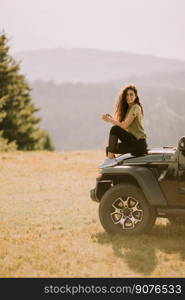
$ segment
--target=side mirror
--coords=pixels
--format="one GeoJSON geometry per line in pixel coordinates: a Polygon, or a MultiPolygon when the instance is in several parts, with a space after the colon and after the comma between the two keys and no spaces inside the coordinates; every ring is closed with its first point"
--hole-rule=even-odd
{"type": "Polygon", "coordinates": [[[185,136],[184,136],[180,138],[178,145],[179,150],[182,151],[183,155],[185,155],[185,136]]]}

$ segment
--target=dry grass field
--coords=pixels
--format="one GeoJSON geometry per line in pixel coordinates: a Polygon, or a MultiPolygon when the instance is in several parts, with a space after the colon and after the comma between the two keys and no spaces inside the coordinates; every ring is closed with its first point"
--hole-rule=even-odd
{"type": "Polygon", "coordinates": [[[104,231],[99,221],[98,214],[98,204],[91,201],[89,195],[89,190],[94,187],[97,170],[97,165],[104,157],[103,151],[84,151],[79,152],[54,153],[44,152],[17,152],[0,154],[0,188],[1,192],[0,201],[0,277],[185,277],[185,227],[171,226],[167,220],[158,219],[150,234],[144,234],[139,236],[125,237],[117,235],[111,236],[104,231]]]}

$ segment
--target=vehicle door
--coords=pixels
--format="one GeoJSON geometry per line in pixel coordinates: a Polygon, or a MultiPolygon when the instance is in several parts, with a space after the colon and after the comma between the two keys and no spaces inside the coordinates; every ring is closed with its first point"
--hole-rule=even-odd
{"type": "Polygon", "coordinates": [[[185,153],[183,151],[179,151],[178,168],[178,196],[179,200],[178,202],[180,206],[185,206],[185,153]]]}

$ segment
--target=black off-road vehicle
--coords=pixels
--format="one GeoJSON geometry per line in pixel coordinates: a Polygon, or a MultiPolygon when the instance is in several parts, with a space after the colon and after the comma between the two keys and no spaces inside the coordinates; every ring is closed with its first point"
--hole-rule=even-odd
{"type": "Polygon", "coordinates": [[[96,187],[90,191],[91,200],[99,202],[99,216],[102,225],[107,232],[118,233],[139,233],[149,231],[154,224],[157,217],[163,217],[167,218],[174,224],[185,224],[185,137],[182,137],[179,141],[177,148],[171,147],[166,147],[158,149],[153,149],[149,150],[147,155],[137,157],[127,154],[119,156],[114,166],[110,167],[105,167],[100,170],[100,175],[96,180],[96,187]]]}

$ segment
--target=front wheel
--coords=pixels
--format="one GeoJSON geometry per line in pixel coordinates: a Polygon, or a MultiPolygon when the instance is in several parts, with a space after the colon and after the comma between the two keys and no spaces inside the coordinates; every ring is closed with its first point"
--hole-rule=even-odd
{"type": "Polygon", "coordinates": [[[154,224],[156,219],[156,210],[148,204],[146,200],[142,191],[136,186],[129,184],[118,184],[113,187],[106,192],[103,196],[100,203],[99,208],[99,213],[100,221],[103,227],[107,232],[114,233],[129,233],[129,234],[146,232],[150,230],[154,224]]]}

